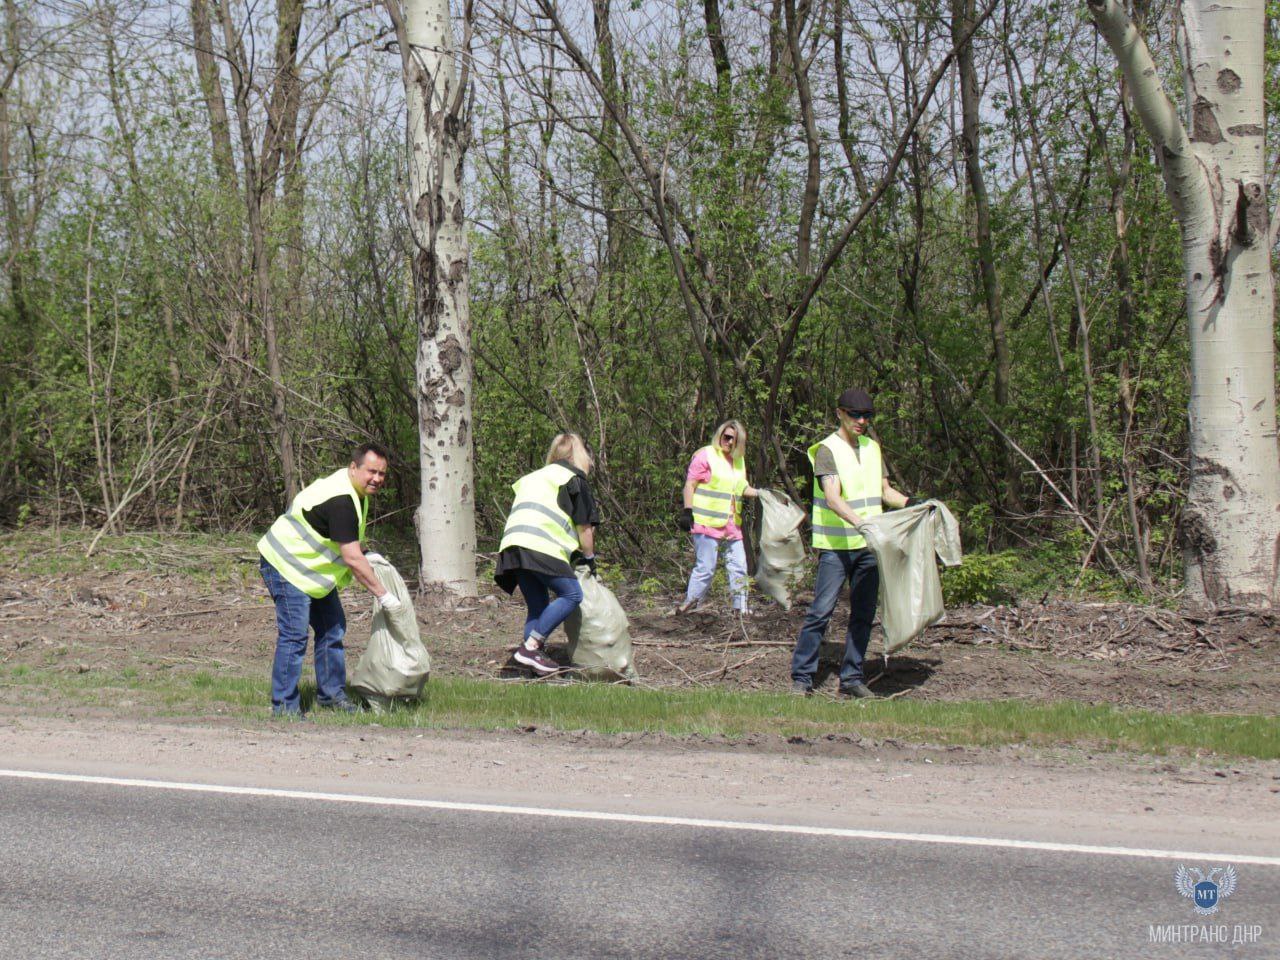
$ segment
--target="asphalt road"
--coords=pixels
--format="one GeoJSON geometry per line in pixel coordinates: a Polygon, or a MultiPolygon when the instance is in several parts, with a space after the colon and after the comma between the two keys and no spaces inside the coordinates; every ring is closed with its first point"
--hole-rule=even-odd
{"type": "Polygon", "coordinates": [[[1214,917],[1200,918],[1173,887],[1177,860],[800,835],[338,803],[307,799],[206,794],[104,785],[0,778],[0,958],[88,958],[699,958],[872,957],[987,958],[1280,957],[1280,866],[1242,865],[1237,890],[1214,917]],[[1227,943],[1152,942],[1168,924],[1185,940],[1191,927],[1226,929],[1227,943]],[[1230,945],[1239,924],[1257,941],[1230,945]]]}

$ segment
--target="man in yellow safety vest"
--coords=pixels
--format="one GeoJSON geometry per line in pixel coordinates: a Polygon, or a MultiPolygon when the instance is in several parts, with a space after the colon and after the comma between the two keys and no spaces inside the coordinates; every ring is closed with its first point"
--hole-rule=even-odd
{"type": "Polygon", "coordinates": [[[853,388],[844,391],[837,400],[838,429],[807,450],[814,474],[812,524],[812,544],[819,553],[813,598],[796,643],[791,667],[792,691],[806,696],[812,692],[819,659],[820,646],[844,584],[850,587],[850,619],[847,629],[845,651],[839,675],[839,693],[841,697],[870,698],[875,696],[865,684],[863,664],[877,605],[879,579],[876,558],[857,529],[866,519],[882,513],[884,504],[897,509],[918,502],[894,489],[889,483],[879,444],[867,434],[874,410],[872,398],[865,390],[853,388]]]}
{"type": "Polygon", "coordinates": [[[314,654],[318,707],[353,712],[358,708],[347,698],[344,645],[346,619],[338,591],[355,579],[368,589],[388,612],[399,608],[402,603],[379,582],[363,552],[368,502],[366,498],[379,490],[387,477],[388,453],[378,444],[367,443],[355,448],[349,466],[318,480],[303,489],[257,544],[262,577],[275,604],[278,633],[272,675],[272,712],[274,716],[301,717],[299,682],[310,629],[315,632],[314,654]]]}

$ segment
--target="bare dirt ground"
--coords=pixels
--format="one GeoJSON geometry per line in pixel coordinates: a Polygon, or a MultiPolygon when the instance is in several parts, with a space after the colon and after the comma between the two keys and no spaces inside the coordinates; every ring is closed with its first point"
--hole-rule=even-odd
{"type": "MultiPolygon", "coordinates": [[[[1280,714],[1280,689],[1274,681],[1280,661],[1280,627],[1275,616],[1233,611],[1199,617],[1132,605],[1053,601],[1024,607],[968,607],[948,611],[948,619],[885,663],[877,654],[879,628],[873,636],[870,683],[879,694],[928,700],[986,699],[1079,700],[1174,711],[1280,714]]],[[[0,662],[83,673],[131,668],[141,673],[190,669],[224,669],[247,675],[268,670],[274,643],[273,611],[253,565],[245,563],[237,588],[213,587],[176,575],[101,573],[59,577],[24,577],[17,569],[0,573],[0,662]]],[[[789,684],[789,656],[809,597],[801,593],[790,612],[761,600],[757,616],[742,622],[732,617],[722,601],[683,618],[670,615],[673,600],[624,592],[640,681],[654,686],[713,686],[749,690],[785,690],[789,684]]],[[[419,617],[436,675],[498,676],[520,631],[524,609],[521,600],[495,590],[454,610],[420,600],[419,617]]],[[[370,603],[363,590],[346,591],[349,664],[355,664],[368,638],[370,603]]],[[[847,608],[833,618],[818,680],[821,690],[833,692],[847,608]]]]}

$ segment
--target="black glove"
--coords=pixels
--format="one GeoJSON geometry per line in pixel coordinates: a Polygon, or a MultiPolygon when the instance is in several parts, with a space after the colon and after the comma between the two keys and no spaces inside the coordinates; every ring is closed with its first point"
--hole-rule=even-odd
{"type": "Polygon", "coordinates": [[[904,506],[906,508],[916,506],[924,503],[932,498],[925,495],[918,495],[907,497],[904,506]]]}
{"type": "Polygon", "coordinates": [[[684,532],[690,533],[694,524],[692,508],[684,508],[677,520],[678,527],[684,532]]]}
{"type": "Polygon", "coordinates": [[[597,559],[595,555],[590,556],[583,556],[581,559],[583,564],[587,566],[592,576],[597,576],[597,559]]]}

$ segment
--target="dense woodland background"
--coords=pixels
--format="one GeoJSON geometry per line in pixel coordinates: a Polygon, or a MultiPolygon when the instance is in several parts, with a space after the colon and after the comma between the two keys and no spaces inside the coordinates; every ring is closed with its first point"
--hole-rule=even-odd
{"type": "MultiPolygon", "coordinates": [[[[655,565],[684,545],[673,523],[687,457],[729,415],[748,424],[752,481],[809,492],[805,447],[831,429],[835,395],[860,384],[877,394],[876,428],[898,489],[947,499],[974,549],[1061,544],[1074,573],[1085,559],[1136,587],[1177,588],[1181,491],[1186,487],[1187,346],[1177,231],[1150,146],[1126,109],[1114,60],[1077,4],[1015,0],[861,4],[860,0],[471,0],[455,10],[466,64],[475,462],[480,550],[494,550],[514,478],[537,462],[557,429],[580,429],[597,455],[604,556],[655,565]]],[[[394,450],[392,483],[377,505],[384,524],[409,526],[418,495],[411,240],[405,213],[403,91],[390,23],[376,4],[0,0],[0,187],[4,226],[0,242],[0,523],[171,530],[253,530],[282,509],[286,490],[342,463],[351,440],[376,439],[394,450]]],[[[1142,2],[1131,7],[1177,90],[1170,9],[1142,2]]],[[[1268,112],[1280,92],[1276,23],[1268,21],[1268,112]]]]}

